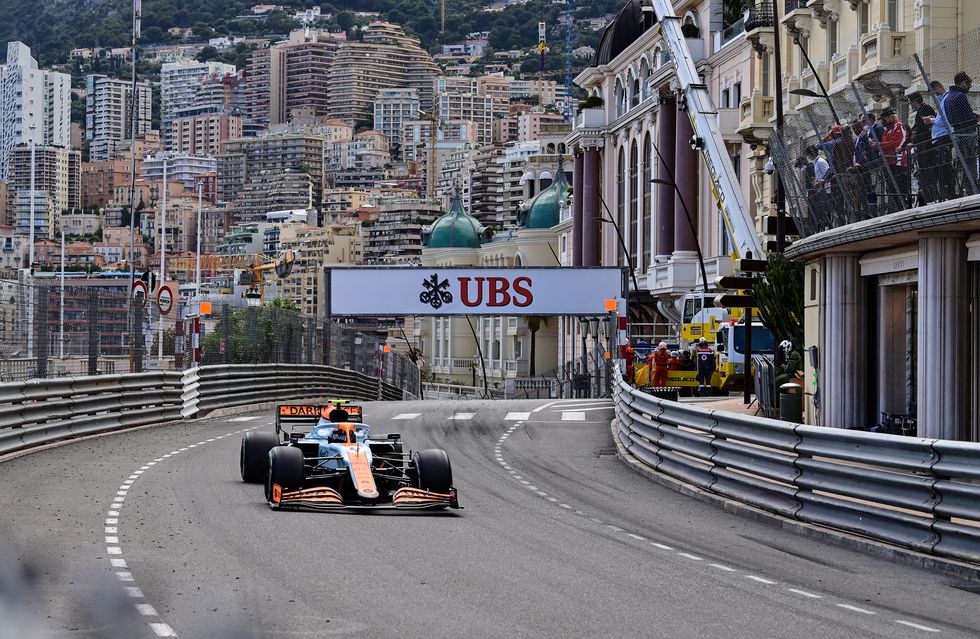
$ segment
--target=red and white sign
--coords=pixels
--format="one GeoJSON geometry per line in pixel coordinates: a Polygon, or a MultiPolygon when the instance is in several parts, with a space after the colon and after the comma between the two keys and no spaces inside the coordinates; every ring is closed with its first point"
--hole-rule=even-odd
{"type": "Polygon", "coordinates": [[[161,315],[168,316],[174,308],[174,291],[171,284],[164,284],[159,287],[157,291],[157,304],[161,315]]]}
{"type": "Polygon", "coordinates": [[[450,268],[430,267],[408,268],[355,268],[327,268],[327,277],[331,315],[364,316],[397,315],[602,315],[606,313],[606,300],[622,298],[623,294],[623,271],[618,268],[450,268]]]}
{"type": "Polygon", "coordinates": [[[133,300],[145,306],[149,297],[148,292],[148,288],[146,282],[137,279],[133,284],[132,292],[133,300]]]}

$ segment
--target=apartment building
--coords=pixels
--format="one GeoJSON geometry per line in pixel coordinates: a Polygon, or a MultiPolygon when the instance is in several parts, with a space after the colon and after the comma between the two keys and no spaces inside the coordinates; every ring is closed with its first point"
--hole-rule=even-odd
{"type": "Polygon", "coordinates": [[[364,263],[369,264],[419,264],[421,259],[423,243],[423,228],[431,224],[442,212],[442,208],[438,201],[400,197],[382,200],[377,216],[371,225],[363,225],[362,230],[364,237],[364,263]]]}
{"type": "MultiPolygon", "coordinates": [[[[131,135],[131,127],[134,118],[132,92],[132,85],[129,81],[94,74],[86,76],[86,120],[85,137],[89,145],[89,161],[102,161],[115,158],[119,150],[128,145],[131,135]]],[[[151,128],[152,110],[152,88],[148,82],[138,82],[135,116],[137,137],[144,137],[151,128]]]]}
{"type": "Polygon", "coordinates": [[[160,122],[165,151],[177,151],[173,123],[181,109],[195,104],[199,90],[204,86],[206,80],[211,77],[233,76],[237,73],[234,65],[213,61],[205,62],[181,61],[163,64],[160,73],[160,122]]]}
{"type": "Polygon", "coordinates": [[[80,206],[84,208],[94,206],[104,209],[112,200],[115,187],[129,182],[131,175],[131,167],[130,162],[123,160],[109,160],[100,162],[81,162],[81,170],[80,206]]]}
{"type": "Polygon", "coordinates": [[[476,143],[481,146],[493,143],[494,100],[492,96],[473,93],[446,93],[438,94],[438,107],[437,116],[440,121],[457,121],[461,120],[473,122],[476,128],[476,143]]]}
{"type": "MultiPolygon", "coordinates": [[[[61,147],[41,146],[34,149],[34,184],[35,192],[44,193],[50,201],[50,207],[44,212],[48,216],[44,227],[56,233],[60,226],[59,219],[62,212],[80,208],[81,204],[80,189],[81,176],[80,172],[81,156],[79,151],[61,147]]],[[[31,179],[31,150],[25,146],[19,146],[12,150],[9,157],[9,174],[8,187],[16,197],[22,193],[30,193],[31,179]]],[[[40,223],[37,218],[40,214],[36,211],[35,220],[36,224],[40,223]]],[[[25,222],[27,230],[30,224],[25,222]]]]}
{"type": "Polygon", "coordinates": [[[188,155],[179,155],[161,154],[144,158],[141,176],[143,180],[150,182],[161,181],[164,177],[164,162],[166,162],[166,175],[168,182],[176,181],[184,185],[185,190],[194,191],[197,180],[203,176],[216,173],[217,161],[212,157],[188,155]]]}
{"type": "Polygon", "coordinates": [[[393,88],[391,89],[381,89],[378,93],[374,103],[374,111],[373,128],[385,136],[391,145],[392,157],[397,160],[401,160],[402,156],[400,151],[402,127],[404,122],[418,119],[420,112],[420,104],[417,89],[393,88]]]}
{"type": "Polygon", "coordinates": [[[198,156],[215,156],[223,152],[225,143],[232,139],[238,139],[243,136],[242,119],[238,116],[215,113],[175,118],[171,123],[170,150],[178,154],[184,154],[198,156]]]}
{"type": "Polygon", "coordinates": [[[296,257],[291,274],[280,281],[280,297],[293,301],[299,305],[302,314],[313,317],[320,317],[325,311],[324,268],[331,265],[350,265],[360,263],[362,256],[362,238],[355,227],[342,225],[331,225],[319,228],[302,225],[286,225],[278,228],[281,249],[293,249],[296,257]]]}
{"type": "Polygon", "coordinates": [[[68,74],[39,69],[37,62],[31,55],[31,48],[20,42],[10,42],[7,46],[6,64],[0,65],[0,181],[8,179],[10,153],[17,146],[33,143],[40,146],[70,147],[71,97],[71,82],[68,74]]]}

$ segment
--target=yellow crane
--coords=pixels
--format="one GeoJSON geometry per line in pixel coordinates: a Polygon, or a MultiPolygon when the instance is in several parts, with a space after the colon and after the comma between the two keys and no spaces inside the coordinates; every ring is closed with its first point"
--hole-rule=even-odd
{"type": "MultiPolygon", "coordinates": [[[[210,271],[230,271],[239,270],[251,273],[252,277],[252,286],[257,287],[260,304],[264,299],[264,274],[274,270],[279,278],[285,278],[290,274],[296,257],[295,250],[285,250],[276,258],[261,254],[201,255],[199,265],[201,272],[210,271]]],[[[198,267],[198,258],[189,256],[169,259],[166,265],[168,270],[173,271],[195,272],[198,267]]]]}

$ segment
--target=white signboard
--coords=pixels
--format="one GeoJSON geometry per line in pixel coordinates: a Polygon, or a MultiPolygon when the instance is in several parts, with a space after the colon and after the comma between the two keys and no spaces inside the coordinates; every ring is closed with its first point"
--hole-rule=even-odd
{"type": "Polygon", "coordinates": [[[449,267],[389,268],[326,268],[329,314],[347,316],[486,315],[600,315],[606,313],[606,300],[622,298],[623,294],[623,271],[618,268],[453,268],[449,267]]]}

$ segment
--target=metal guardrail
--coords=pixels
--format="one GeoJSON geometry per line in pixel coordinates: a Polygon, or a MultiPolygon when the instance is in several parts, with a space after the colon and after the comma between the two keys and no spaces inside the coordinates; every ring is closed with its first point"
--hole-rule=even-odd
{"type": "Polygon", "coordinates": [[[935,555],[980,563],[980,444],[898,436],[803,425],[725,412],[658,399],[620,383],[614,393],[618,431],[623,446],[647,467],[701,489],[787,517],[853,533],[935,555]]]}
{"type": "Polygon", "coordinates": [[[153,372],[35,380],[0,384],[0,455],[68,438],[150,424],[200,417],[215,409],[269,402],[281,399],[322,396],[366,400],[396,401],[414,398],[412,394],[381,380],[350,370],[318,365],[270,364],[266,365],[221,365],[200,367],[181,372],[153,372]]]}

